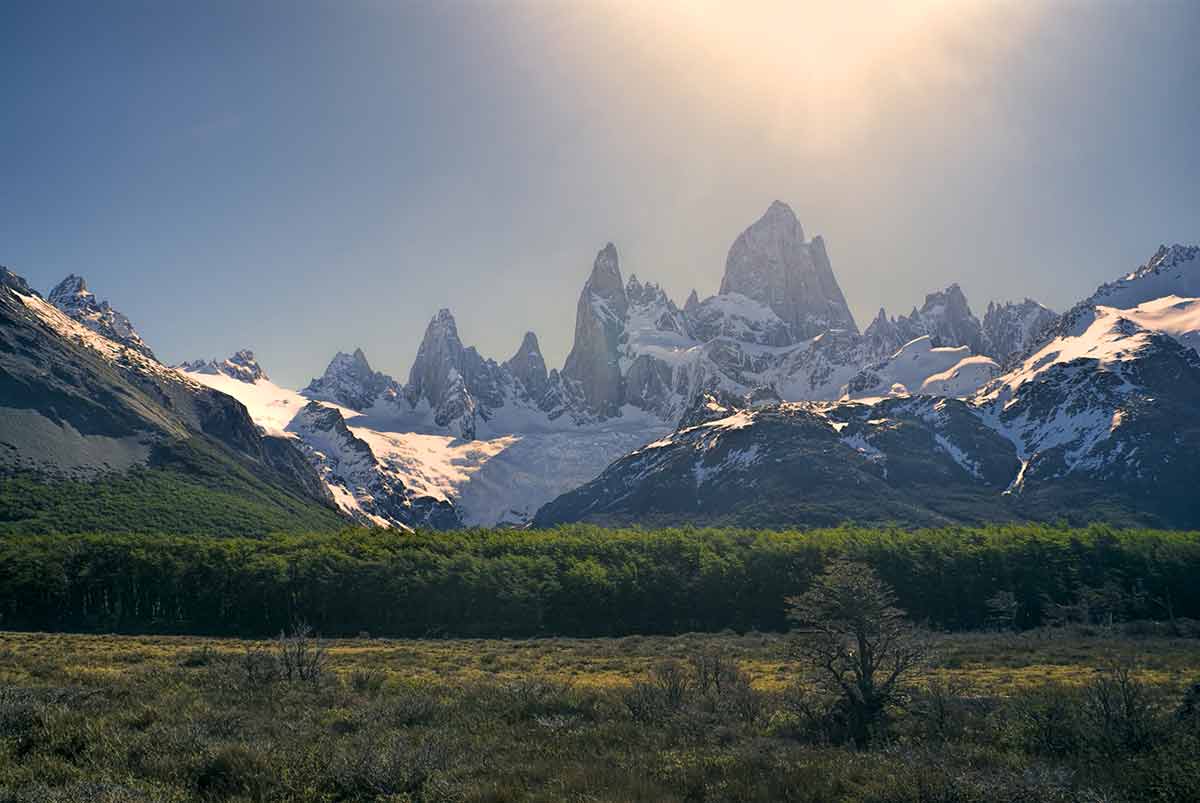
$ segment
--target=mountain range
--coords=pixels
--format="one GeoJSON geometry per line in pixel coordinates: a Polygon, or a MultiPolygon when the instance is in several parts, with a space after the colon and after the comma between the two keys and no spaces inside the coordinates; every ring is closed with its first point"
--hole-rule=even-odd
{"type": "Polygon", "coordinates": [[[183,482],[195,479],[163,454],[188,443],[257,481],[254,503],[276,505],[260,526],[273,526],[289,516],[320,523],[337,517],[383,527],[544,526],[582,520],[606,523],[680,522],[802,526],[850,520],[908,525],[1018,519],[1116,520],[1176,526],[1200,526],[1200,512],[1189,490],[1200,476],[1200,343],[1200,258],[1196,247],[1162,248],[1143,266],[1059,315],[1032,300],[990,304],[980,321],[957,284],[935,293],[907,315],[880,314],[861,332],[838,284],[822,237],[808,239],[789,206],[777,201],[731,245],[719,294],[702,299],[695,290],[680,307],[657,284],[622,275],[617,249],[609,243],[596,256],[578,299],[574,342],[562,369],[548,368],[535,333],[527,333],[509,358],[499,362],[462,343],[453,314],[444,308],[430,320],[405,382],[374,370],[361,350],[336,353],[323,374],[298,391],[277,386],[251,352],[165,367],[126,318],[72,274],[43,298],[6,270],[0,292],[0,472],[61,482],[93,482],[170,467],[183,482]]]}

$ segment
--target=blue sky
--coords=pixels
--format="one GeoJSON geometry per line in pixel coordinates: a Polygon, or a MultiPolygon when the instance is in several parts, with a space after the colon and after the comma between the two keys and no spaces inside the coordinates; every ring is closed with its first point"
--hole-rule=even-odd
{"type": "Polygon", "coordinates": [[[593,0],[509,2],[161,2],[0,2],[0,261],[44,290],[72,271],[129,315],[161,357],[173,362],[253,347],[276,380],[297,386],[320,372],[335,351],[362,346],[375,366],[404,378],[426,323],[440,306],[454,310],[465,341],[500,360],[511,356],[526,329],[537,331],[550,364],[559,365],[570,345],[575,303],[596,251],[611,239],[621,252],[623,272],[658,281],[680,302],[691,287],[715,293],[730,242],[777,197],[792,204],[808,233],[825,235],[835,270],[861,325],[881,306],[906,312],[928,292],[958,280],[980,315],[989,299],[1031,296],[1060,309],[1145,260],[1159,243],[1200,241],[1200,4],[1193,2],[948,3],[906,4],[593,0]]]}

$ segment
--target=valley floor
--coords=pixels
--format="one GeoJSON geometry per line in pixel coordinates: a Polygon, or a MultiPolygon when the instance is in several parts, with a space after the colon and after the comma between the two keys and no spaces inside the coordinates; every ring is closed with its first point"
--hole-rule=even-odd
{"type": "Polygon", "coordinates": [[[0,633],[0,801],[335,800],[444,801],[774,801],[1195,800],[1200,793],[1200,640],[1137,635],[1121,630],[1068,629],[938,636],[935,662],[870,750],[843,748],[814,713],[820,703],[808,679],[788,655],[789,635],[752,633],[606,639],[460,640],[347,639],[324,642],[324,661],[309,665],[314,643],[176,637],[0,633]],[[696,663],[706,658],[739,669],[721,689],[701,689],[696,663]],[[1119,685],[1137,704],[1125,713],[1096,704],[1122,676],[1122,666],[1133,670],[1119,685]]]}

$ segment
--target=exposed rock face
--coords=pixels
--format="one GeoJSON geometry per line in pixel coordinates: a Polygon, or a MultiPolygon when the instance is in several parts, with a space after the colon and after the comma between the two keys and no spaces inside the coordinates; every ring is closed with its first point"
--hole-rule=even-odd
{"type": "Polygon", "coordinates": [[[28,296],[42,297],[30,287],[24,278],[10,271],[2,266],[0,266],[0,286],[11,289],[28,296]]]}
{"type": "Polygon", "coordinates": [[[620,364],[620,339],[624,329],[629,303],[621,276],[616,248],[610,242],[597,254],[592,271],[578,302],[574,344],[562,371],[563,377],[579,383],[588,408],[598,416],[615,416],[624,402],[623,382],[620,364]]]}
{"type": "Polygon", "coordinates": [[[312,380],[302,392],[306,397],[331,401],[356,410],[365,410],[381,398],[394,400],[399,390],[398,384],[389,375],[373,370],[361,349],[357,349],[351,354],[339,351],[333,358],[322,376],[312,380]]]}
{"type": "Polygon", "coordinates": [[[1003,304],[989,303],[982,325],[983,338],[987,354],[1003,365],[1026,352],[1042,332],[1046,331],[1057,320],[1058,314],[1029,298],[1019,303],[1008,302],[1003,304]]]}
{"type": "Polygon", "coordinates": [[[918,337],[929,336],[932,347],[951,347],[966,346],[975,354],[986,354],[986,343],[979,320],[975,317],[960,286],[955,283],[944,290],[928,294],[922,307],[914,310],[908,315],[889,320],[883,309],[863,334],[874,355],[880,359],[894,353],[902,346],[918,337]]]}
{"type": "Polygon", "coordinates": [[[409,380],[402,393],[412,408],[425,401],[435,412],[435,422],[440,426],[454,427],[464,439],[473,439],[476,434],[476,418],[489,419],[493,410],[503,407],[511,382],[511,375],[493,360],[483,358],[474,347],[464,347],[459,337],[453,316],[448,309],[442,309],[429,324],[410,373],[409,380]]]}
{"type": "Polygon", "coordinates": [[[447,501],[414,495],[394,473],[380,463],[369,444],[352,433],[338,410],[314,401],[308,403],[289,424],[289,431],[301,436],[299,443],[328,486],[337,489],[337,493],[352,496],[356,503],[342,507],[364,524],[389,526],[398,524],[412,528],[426,526],[441,529],[451,529],[462,525],[453,507],[447,501]]]}
{"type": "Polygon", "coordinates": [[[982,354],[985,349],[982,337],[982,326],[970,308],[965,295],[958,284],[952,284],[943,291],[927,295],[919,316],[919,325],[930,337],[934,347],[967,346],[973,353],[982,354]]]}
{"type": "Polygon", "coordinates": [[[157,359],[126,316],[111,307],[107,301],[98,302],[82,277],[70,274],[51,290],[47,300],[70,317],[94,332],[110,340],[133,349],[153,359],[157,359]]]}
{"type": "Polygon", "coordinates": [[[805,242],[802,228],[791,208],[776,200],[759,220],[741,234],[730,249],[720,293],[739,293],[769,307],[790,327],[796,340],[811,338],[830,329],[846,329],[856,333],[858,329],[832,270],[822,237],[805,242]]]}
{"type": "Polygon", "coordinates": [[[540,401],[546,392],[548,381],[547,368],[536,335],[532,332],[526,332],[521,344],[514,356],[502,365],[521,383],[529,399],[540,401]]]}
{"type": "Polygon", "coordinates": [[[214,374],[222,374],[246,383],[251,384],[259,380],[265,380],[269,378],[258,362],[253,352],[247,348],[239,351],[225,360],[212,360],[208,361],[198,360],[182,363],[177,367],[182,370],[195,373],[214,374]]]}

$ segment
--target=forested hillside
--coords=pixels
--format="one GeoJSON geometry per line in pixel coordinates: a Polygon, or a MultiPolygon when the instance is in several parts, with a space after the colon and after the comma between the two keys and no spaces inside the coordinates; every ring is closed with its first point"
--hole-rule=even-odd
{"type": "Polygon", "coordinates": [[[547,532],[472,531],[402,535],[376,530],[250,538],[121,534],[10,536],[0,541],[0,629],[19,629],[271,635],[302,619],[326,635],[439,636],[607,635],[786,628],[783,598],[804,589],[830,558],[844,555],[870,564],[896,590],[900,604],[914,619],[942,629],[1027,628],[1057,621],[1108,622],[1129,619],[1171,621],[1200,618],[1200,533],[1015,526],[921,531],[844,529],[799,532],[675,529],[644,531],[573,526],[547,532]]]}

